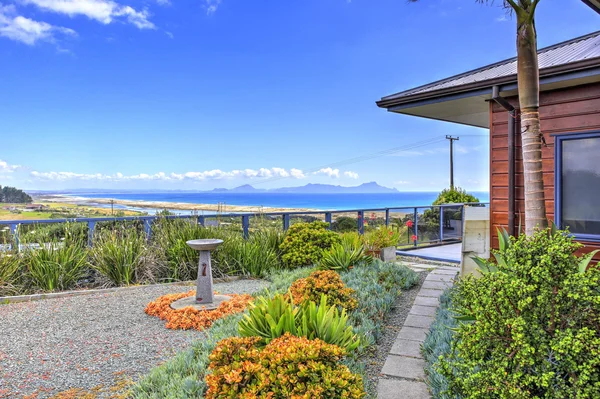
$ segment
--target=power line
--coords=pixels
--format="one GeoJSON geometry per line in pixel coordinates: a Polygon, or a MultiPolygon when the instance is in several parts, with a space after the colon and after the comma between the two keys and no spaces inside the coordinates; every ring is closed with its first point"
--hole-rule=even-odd
{"type": "MultiPolygon", "coordinates": [[[[352,164],[392,154],[399,152],[406,151],[445,141],[445,136],[437,136],[432,138],[402,146],[390,148],[361,156],[347,159],[316,167],[306,170],[308,174],[313,173],[325,168],[330,168],[352,164]]],[[[279,176],[277,177],[269,178],[253,183],[253,185],[261,184],[290,178],[292,176],[279,176]]]]}

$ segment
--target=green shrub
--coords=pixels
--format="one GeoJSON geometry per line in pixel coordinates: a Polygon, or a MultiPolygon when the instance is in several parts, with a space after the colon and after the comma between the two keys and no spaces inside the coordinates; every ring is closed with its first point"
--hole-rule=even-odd
{"type": "Polygon", "coordinates": [[[73,288],[86,272],[86,264],[87,253],[85,249],[79,246],[73,245],[63,245],[63,243],[55,241],[45,242],[39,249],[29,248],[24,251],[23,257],[23,261],[27,268],[27,280],[35,287],[44,291],[54,291],[67,290],[73,288]]]}
{"type": "Polygon", "coordinates": [[[142,280],[141,273],[144,266],[146,251],[146,236],[133,229],[119,229],[113,230],[104,230],[96,233],[93,246],[90,252],[90,263],[91,267],[109,280],[116,286],[129,285],[142,280]]]}
{"type": "Polygon", "coordinates": [[[432,204],[435,205],[447,204],[458,203],[478,203],[479,199],[472,195],[467,193],[466,190],[462,189],[459,186],[454,188],[444,189],[438,196],[432,204]]]}
{"type": "Polygon", "coordinates": [[[20,256],[16,253],[5,251],[0,251],[0,296],[11,295],[18,292],[17,283],[21,269],[21,265],[20,256]]]}
{"type": "Polygon", "coordinates": [[[327,304],[327,295],[321,295],[319,305],[312,301],[306,301],[296,307],[290,299],[282,295],[277,295],[273,298],[259,297],[251,307],[249,312],[239,324],[239,332],[242,337],[258,337],[263,344],[267,344],[273,340],[287,333],[300,337],[305,337],[309,339],[314,339],[318,338],[328,343],[337,345],[349,351],[356,349],[360,342],[349,324],[345,309],[339,312],[337,306],[327,304]]]}
{"type": "Polygon", "coordinates": [[[229,398],[311,398],[336,399],[340,398],[359,399],[365,396],[362,378],[354,374],[345,365],[339,364],[345,354],[344,350],[334,345],[328,344],[320,340],[310,340],[289,335],[284,335],[261,349],[254,348],[256,340],[252,338],[232,338],[221,341],[210,357],[212,373],[207,377],[208,388],[206,399],[229,398]]]}
{"type": "Polygon", "coordinates": [[[365,253],[364,247],[355,248],[346,246],[342,244],[333,245],[330,250],[325,252],[321,260],[318,262],[317,267],[322,270],[332,270],[345,271],[352,267],[361,263],[368,263],[372,261],[372,256],[365,253]]]}
{"type": "Polygon", "coordinates": [[[217,255],[222,264],[226,265],[226,269],[230,272],[258,277],[265,277],[271,273],[281,269],[278,246],[282,240],[280,233],[276,232],[262,231],[256,231],[245,241],[241,235],[230,235],[226,237],[224,243],[217,251],[217,255]]]}
{"type": "Polygon", "coordinates": [[[342,233],[349,232],[357,232],[358,228],[357,219],[355,218],[345,216],[341,216],[336,219],[332,224],[332,230],[338,232],[342,233]]]}
{"type": "Polygon", "coordinates": [[[288,231],[280,247],[282,254],[282,260],[285,265],[289,267],[294,267],[305,266],[315,264],[322,258],[324,252],[332,247],[332,245],[340,243],[340,238],[337,233],[327,230],[328,223],[316,221],[311,223],[298,223],[291,226],[288,231]]]}
{"type": "Polygon", "coordinates": [[[599,398],[600,393],[600,273],[597,266],[580,270],[580,263],[588,261],[573,255],[581,246],[565,232],[550,229],[536,232],[532,237],[521,236],[506,247],[502,255],[503,261],[477,279],[471,275],[463,279],[454,287],[453,306],[463,322],[457,329],[453,352],[443,357],[437,369],[450,381],[450,393],[470,398],[599,398]]]}

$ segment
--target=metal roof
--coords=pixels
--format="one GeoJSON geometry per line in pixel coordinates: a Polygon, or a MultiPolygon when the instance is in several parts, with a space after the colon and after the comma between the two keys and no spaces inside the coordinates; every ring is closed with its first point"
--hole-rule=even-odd
{"type": "MultiPolygon", "coordinates": [[[[425,85],[384,97],[382,101],[435,92],[439,90],[456,88],[458,92],[462,86],[471,85],[490,80],[513,76],[516,80],[517,68],[517,57],[509,59],[464,73],[425,85]]],[[[540,74],[544,73],[544,69],[589,60],[600,57],[600,30],[593,33],[538,50],[540,74]]]]}

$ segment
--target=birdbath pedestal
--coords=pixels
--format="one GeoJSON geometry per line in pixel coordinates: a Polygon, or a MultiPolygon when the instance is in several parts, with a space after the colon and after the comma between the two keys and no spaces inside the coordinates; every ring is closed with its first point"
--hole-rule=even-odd
{"type": "Polygon", "coordinates": [[[218,246],[222,244],[224,240],[214,239],[199,239],[195,240],[187,241],[187,245],[193,249],[200,252],[197,282],[196,285],[196,295],[193,297],[186,297],[172,303],[171,306],[174,309],[180,309],[186,307],[192,307],[199,310],[214,310],[223,302],[232,298],[230,296],[222,295],[214,295],[213,286],[213,282],[210,251],[216,250],[218,246]]]}

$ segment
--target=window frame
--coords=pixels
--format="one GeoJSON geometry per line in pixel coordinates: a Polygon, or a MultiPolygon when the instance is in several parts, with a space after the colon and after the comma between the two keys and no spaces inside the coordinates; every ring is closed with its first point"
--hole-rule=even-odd
{"type": "MultiPolygon", "coordinates": [[[[554,207],[555,223],[559,229],[564,229],[562,218],[562,153],[563,155],[562,146],[563,142],[573,140],[595,138],[600,139],[600,130],[593,130],[595,131],[577,132],[552,135],[554,138],[554,156],[555,160],[554,181],[555,185],[554,190],[554,195],[555,205],[554,207]]],[[[600,235],[575,233],[571,233],[573,237],[578,240],[592,242],[600,242],[600,235]]]]}

